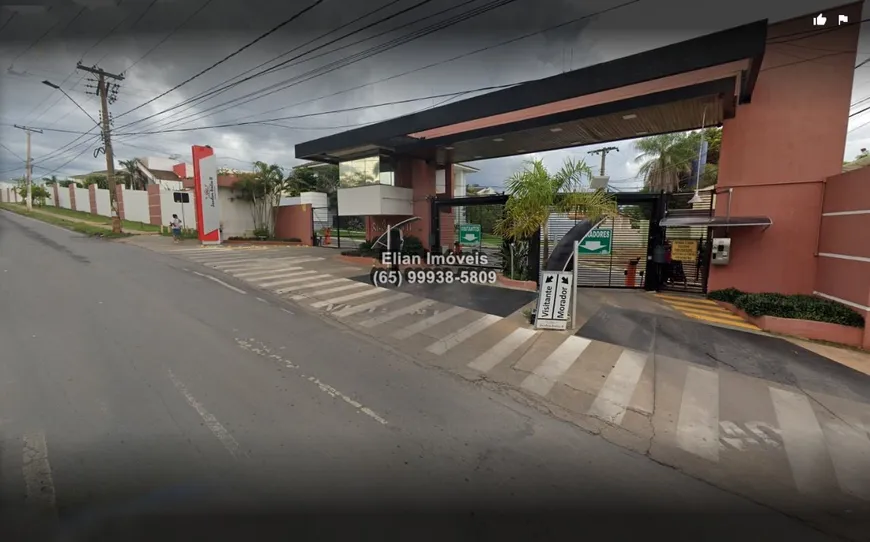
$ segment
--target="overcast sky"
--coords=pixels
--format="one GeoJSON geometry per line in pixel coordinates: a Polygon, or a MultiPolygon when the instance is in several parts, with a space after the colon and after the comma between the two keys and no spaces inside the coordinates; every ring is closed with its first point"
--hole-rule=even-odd
{"type": "MultiPolygon", "coordinates": [[[[493,4],[493,0],[370,0],[364,1],[324,0],[292,22],[211,71],[147,104],[311,4],[315,0],[54,0],[51,8],[0,8],[0,70],[0,180],[24,175],[25,135],[12,124],[43,128],[31,138],[35,178],[53,174],[61,177],[105,169],[105,156],[93,154],[99,143],[94,122],[63,94],[41,83],[44,79],[62,87],[91,117],[99,118],[99,100],[90,93],[91,76],[74,68],[78,60],[124,76],[113,105],[116,159],[178,155],[189,162],[191,144],[212,145],[221,165],[248,170],[255,159],[288,167],[298,164],[293,154],[296,143],[475,95],[455,93],[544,77],[765,18],[776,21],[844,4],[840,1],[793,0],[788,2],[664,0],[513,0],[469,19],[372,56],[356,55],[452,17],[493,4]],[[282,54],[281,58],[256,71],[290,60],[284,69],[255,78],[208,98],[170,109],[282,54]],[[502,42],[623,4],[627,5],[562,28],[500,46],[502,42]],[[417,8],[331,44],[326,43],[419,3],[417,8]],[[359,107],[433,96],[440,97],[381,107],[359,107]],[[387,4],[391,5],[339,31],[335,29],[387,4]],[[239,98],[268,87],[276,89],[275,93],[239,98]],[[265,123],[215,128],[211,126],[254,121],[265,123]],[[448,60],[487,47],[486,51],[448,60]],[[363,43],[334,50],[367,38],[363,43]]],[[[608,155],[607,170],[615,187],[628,190],[638,185],[636,155],[630,140],[618,143],[621,152],[608,155]]],[[[499,188],[526,156],[473,163],[480,169],[469,181],[499,188]]],[[[870,112],[852,119],[845,158],[853,158],[870,140],[870,112]]],[[[870,96],[870,66],[856,70],[853,103],[870,96]]],[[[596,146],[542,154],[547,166],[558,167],[566,156],[582,158],[596,146]]],[[[857,60],[870,58],[870,31],[864,30],[857,60]]]]}

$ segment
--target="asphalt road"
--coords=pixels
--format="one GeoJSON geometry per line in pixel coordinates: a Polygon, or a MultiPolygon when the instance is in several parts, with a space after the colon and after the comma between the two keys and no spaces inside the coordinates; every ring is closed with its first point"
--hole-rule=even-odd
{"type": "Polygon", "coordinates": [[[671,540],[829,540],[810,527],[634,454],[502,395],[416,363],[356,335],[233,282],[219,282],[183,269],[180,261],[122,243],[90,239],[22,217],[0,212],[0,488],[3,540],[170,540],[177,532],[195,540],[350,539],[365,540],[479,540],[589,535],[618,540],[663,534],[671,540]]]}

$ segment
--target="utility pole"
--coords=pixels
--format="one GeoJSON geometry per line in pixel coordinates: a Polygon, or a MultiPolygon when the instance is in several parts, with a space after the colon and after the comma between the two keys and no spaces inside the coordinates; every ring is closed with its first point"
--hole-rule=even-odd
{"type": "MultiPolygon", "coordinates": [[[[95,94],[100,97],[101,104],[102,137],[104,145],[103,150],[106,156],[107,172],[107,187],[109,191],[112,217],[112,229],[114,233],[122,233],[121,222],[118,209],[114,171],[114,161],[111,140],[111,122],[108,107],[110,102],[114,103],[118,88],[118,84],[114,83],[110,84],[107,79],[119,81],[125,80],[122,74],[113,74],[105,71],[95,66],[87,67],[79,63],[75,68],[98,76],[95,94]]],[[[99,154],[99,148],[95,154],[99,154]]]]}
{"type": "Polygon", "coordinates": [[[607,154],[614,151],[618,152],[620,150],[616,147],[610,146],[612,147],[606,147],[589,152],[588,154],[601,154],[600,175],[602,178],[605,174],[605,159],[607,154]]]}
{"type": "Polygon", "coordinates": [[[41,130],[24,126],[14,125],[15,128],[21,129],[26,132],[26,199],[26,207],[28,212],[32,212],[32,175],[31,142],[31,132],[43,133],[41,130]]]}

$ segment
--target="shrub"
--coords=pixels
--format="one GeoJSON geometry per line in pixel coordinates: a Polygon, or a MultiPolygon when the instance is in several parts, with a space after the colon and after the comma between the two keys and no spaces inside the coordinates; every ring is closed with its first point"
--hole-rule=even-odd
{"type": "Polygon", "coordinates": [[[254,238],[267,238],[272,237],[268,228],[261,228],[263,227],[254,229],[252,233],[254,238]]]}
{"type": "Polygon", "coordinates": [[[738,297],[745,295],[743,292],[735,288],[728,288],[709,292],[707,296],[710,299],[727,303],[734,304],[738,297]]]}
{"type": "Polygon", "coordinates": [[[410,235],[404,238],[404,243],[402,247],[402,253],[408,255],[425,256],[425,250],[422,243],[419,238],[410,235]]]}
{"type": "Polygon", "coordinates": [[[775,293],[762,293],[758,294],[745,294],[736,298],[734,305],[751,316],[771,316],[775,317],[816,321],[861,328],[865,326],[864,317],[846,306],[837,302],[809,295],[787,295],[775,293]]]}

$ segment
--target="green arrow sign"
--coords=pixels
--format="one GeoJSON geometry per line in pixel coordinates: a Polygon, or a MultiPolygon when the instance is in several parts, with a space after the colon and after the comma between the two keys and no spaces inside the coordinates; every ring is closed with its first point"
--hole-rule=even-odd
{"type": "Polygon", "coordinates": [[[481,225],[477,224],[461,224],[459,232],[459,240],[461,244],[480,244],[481,240],[481,225]]]}
{"type": "Polygon", "coordinates": [[[607,255],[611,253],[612,243],[612,229],[602,229],[596,228],[589,233],[578,245],[578,254],[583,255],[607,255]]]}

